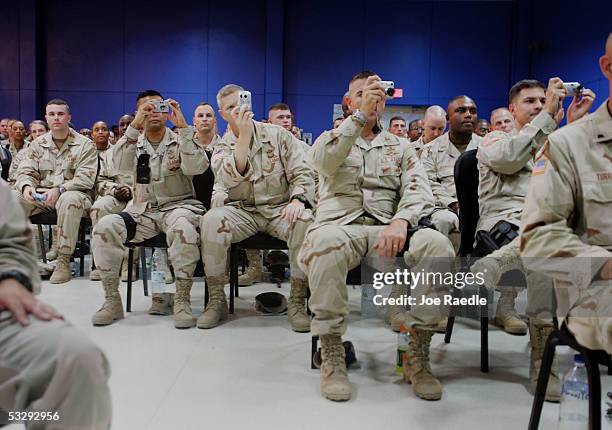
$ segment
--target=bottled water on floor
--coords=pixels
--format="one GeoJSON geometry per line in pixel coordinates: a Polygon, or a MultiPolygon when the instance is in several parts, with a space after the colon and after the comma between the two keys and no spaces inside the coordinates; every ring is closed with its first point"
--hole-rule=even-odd
{"type": "Polygon", "coordinates": [[[584,358],[579,354],[574,355],[574,365],[570,372],[563,378],[562,393],[562,398],[559,413],[558,430],[588,430],[588,406],[589,400],[588,381],[586,369],[584,363],[584,358]]]}
{"type": "Polygon", "coordinates": [[[152,293],[164,293],[166,289],[165,279],[166,257],[165,253],[160,249],[156,248],[153,253],[152,257],[151,270],[151,287],[152,293]]]}

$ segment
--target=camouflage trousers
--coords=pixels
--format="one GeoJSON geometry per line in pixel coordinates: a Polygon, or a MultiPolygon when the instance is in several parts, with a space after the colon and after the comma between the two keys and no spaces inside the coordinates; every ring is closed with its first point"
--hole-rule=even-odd
{"type": "MultiPolygon", "coordinates": [[[[65,191],[59,198],[56,203],[55,210],[57,214],[58,240],[58,252],[62,254],[73,254],[77,242],[80,223],[83,216],[91,207],[92,203],[90,197],[85,193],[78,191],[65,191]]],[[[26,214],[28,216],[46,212],[51,212],[52,210],[43,204],[36,202],[33,203],[26,200],[20,192],[15,191],[26,214]]]]}
{"type": "Polygon", "coordinates": [[[274,237],[287,242],[289,250],[291,277],[297,279],[306,279],[306,275],[301,270],[296,261],[298,252],[303,242],[306,230],[312,222],[312,216],[310,210],[305,210],[301,217],[291,228],[288,223],[280,219],[280,215],[272,218],[267,218],[257,212],[253,212],[233,206],[225,206],[211,209],[201,219],[200,223],[202,255],[205,273],[208,278],[223,276],[226,270],[227,253],[232,243],[239,242],[260,232],[266,233],[274,237]]]}
{"type": "Polygon", "coordinates": [[[97,198],[93,204],[90,210],[90,215],[92,226],[96,225],[100,219],[107,215],[112,214],[116,214],[124,210],[128,202],[122,202],[110,195],[106,195],[97,198]]]}
{"type": "Polygon", "coordinates": [[[456,252],[459,250],[460,243],[459,219],[457,214],[448,209],[440,209],[433,212],[430,219],[438,231],[446,236],[451,242],[456,252]]]}
{"type": "Polygon", "coordinates": [[[567,315],[566,324],[580,344],[595,350],[603,350],[612,355],[612,280],[601,280],[592,283],[588,288],[563,288],[561,283],[555,283],[558,298],[560,292],[566,292],[568,297],[567,304],[569,309],[563,310],[563,299],[558,299],[558,312],[567,315]]]}
{"type": "MultiPolygon", "coordinates": [[[[519,236],[509,243],[487,255],[488,258],[494,258],[515,259],[520,268],[519,270],[525,275],[527,287],[527,303],[526,314],[531,319],[535,319],[538,324],[550,325],[552,322],[553,296],[554,292],[552,279],[540,273],[525,268],[522,263],[519,246],[519,236]]],[[[498,285],[497,290],[510,289],[523,290],[515,285],[506,285],[502,284],[498,285]]],[[[566,302],[565,294],[561,291],[558,298],[566,302]]]]}
{"type": "Polygon", "coordinates": [[[45,411],[58,413],[59,421],[31,421],[28,425],[28,429],[52,428],[57,429],[79,429],[106,430],[110,427],[112,415],[110,391],[107,383],[110,372],[108,363],[102,351],[84,335],[66,322],[61,320],[41,321],[30,315],[30,325],[24,327],[16,321],[8,311],[0,313],[0,409],[4,411],[45,411]]]}
{"type": "MultiPolygon", "coordinates": [[[[200,214],[188,208],[179,207],[166,211],[152,210],[148,209],[142,214],[133,213],[127,210],[136,222],[136,232],[132,242],[140,242],[153,237],[162,232],[166,234],[168,247],[168,258],[174,269],[176,279],[192,279],[193,273],[200,258],[198,229],[200,214]]],[[[92,245],[93,255],[102,280],[119,278],[125,250],[124,244],[127,238],[127,230],[123,219],[117,214],[112,214],[101,218],[94,227],[92,235],[92,245]]]]}
{"type": "MultiPolygon", "coordinates": [[[[343,335],[347,329],[345,319],[349,312],[348,295],[346,280],[348,271],[358,266],[361,259],[374,253],[373,248],[384,226],[350,224],[352,225],[325,225],[312,228],[307,234],[306,239],[298,258],[299,264],[308,276],[311,294],[308,305],[314,314],[314,318],[311,324],[311,332],[316,335],[336,334],[343,335]]],[[[432,229],[422,229],[415,232],[411,239],[409,248],[404,255],[404,259],[413,271],[428,270],[450,271],[455,254],[452,244],[444,235],[432,229]]],[[[425,329],[434,327],[447,314],[442,306],[421,306],[417,304],[405,315],[405,323],[409,326],[418,326],[425,329]]],[[[419,284],[411,292],[419,304],[421,296],[438,297],[440,292],[431,285],[419,284]]]]}

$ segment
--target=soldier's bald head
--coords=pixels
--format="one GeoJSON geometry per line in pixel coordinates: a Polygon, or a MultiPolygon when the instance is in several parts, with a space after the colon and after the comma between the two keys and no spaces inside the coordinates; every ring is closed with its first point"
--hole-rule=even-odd
{"type": "Polygon", "coordinates": [[[446,111],[441,106],[437,105],[433,105],[428,108],[425,113],[424,118],[424,122],[430,121],[437,118],[441,118],[446,119],[446,111]]]}
{"type": "Polygon", "coordinates": [[[609,102],[609,106],[612,106],[612,32],[608,36],[606,41],[605,52],[600,58],[599,61],[600,69],[602,73],[607,78],[610,83],[610,90],[611,96],[609,102]]]}

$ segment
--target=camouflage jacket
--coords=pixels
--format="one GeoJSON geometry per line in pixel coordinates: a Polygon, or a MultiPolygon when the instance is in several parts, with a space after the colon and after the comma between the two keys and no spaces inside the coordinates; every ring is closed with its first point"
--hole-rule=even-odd
{"type": "Polygon", "coordinates": [[[424,216],[433,210],[433,196],[421,163],[413,149],[391,133],[383,131],[370,142],[360,137],[363,127],[350,117],[336,129],[324,132],[316,141],[311,150],[310,154],[319,177],[319,198],[315,220],[315,225],[334,224],[347,225],[366,213],[377,219],[381,224],[387,224],[394,219],[404,219],[414,226],[424,216]]]}

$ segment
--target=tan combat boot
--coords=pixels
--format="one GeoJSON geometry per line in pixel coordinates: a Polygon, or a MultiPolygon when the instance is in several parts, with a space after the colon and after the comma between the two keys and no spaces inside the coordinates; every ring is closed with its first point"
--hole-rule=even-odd
{"type": "MultiPolygon", "coordinates": [[[[386,323],[390,324],[393,331],[399,333],[401,324],[403,323],[406,310],[405,306],[399,305],[388,305],[386,313],[385,318],[386,323]]],[[[393,285],[389,297],[390,298],[399,299],[405,292],[404,286],[397,285],[393,285]]]]}
{"type": "Polygon", "coordinates": [[[52,242],[51,249],[46,253],[46,257],[47,261],[52,261],[56,259],[57,259],[58,253],[58,236],[57,234],[58,230],[57,226],[51,226],[52,234],[52,242]]]}
{"type": "MultiPolygon", "coordinates": [[[[530,392],[534,394],[536,388],[545,346],[547,340],[553,329],[553,325],[547,325],[530,318],[529,328],[531,347],[530,374],[530,392]]],[[[551,369],[551,373],[548,381],[545,400],[551,402],[561,402],[561,385],[559,376],[556,367],[556,360],[554,360],[551,369]]]]}
{"type": "Polygon", "coordinates": [[[90,273],[89,277],[90,281],[101,281],[101,277],[100,270],[98,269],[93,269],[90,273]]]}
{"type": "Polygon", "coordinates": [[[246,253],[247,255],[248,265],[245,273],[238,278],[238,286],[249,286],[253,284],[253,283],[262,282],[263,278],[263,275],[261,267],[261,261],[260,257],[259,250],[247,250],[246,253]]]}
{"type": "Polygon", "coordinates": [[[429,353],[431,340],[434,332],[417,328],[413,328],[410,332],[410,339],[404,365],[404,380],[412,384],[414,393],[419,397],[426,400],[439,400],[442,396],[442,386],[440,382],[432,373],[429,361],[429,353]]]}
{"type": "Polygon", "coordinates": [[[219,323],[219,322],[228,318],[228,309],[224,291],[225,277],[221,276],[222,277],[211,277],[207,278],[208,282],[209,296],[209,301],[203,313],[197,320],[197,327],[203,329],[208,329],[216,327],[219,323]]]}
{"type": "Polygon", "coordinates": [[[326,398],[335,401],[345,401],[350,399],[352,390],[350,382],[348,378],[345,357],[345,351],[340,335],[320,335],[321,345],[321,365],[320,370],[321,374],[320,379],[321,394],[326,398]]]}
{"type": "Polygon", "coordinates": [[[176,293],[174,303],[174,327],[180,329],[187,328],[191,328],[195,326],[195,319],[192,314],[190,302],[190,296],[192,284],[193,283],[192,279],[176,279],[176,293]]]}
{"type": "Polygon", "coordinates": [[[147,313],[150,315],[173,315],[174,297],[174,293],[152,293],[152,300],[151,305],[147,313]]]}
{"type": "Polygon", "coordinates": [[[54,269],[53,273],[50,278],[50,282],[53,284],[58,284],[65,283],[71,280],[70,255],[66,254],[59,253],[57,258],[55,270],[54,269]]]}
{"type": "Polygon", "coordinates": [[[308,281],[305,279],[296,279],[292,277],[290,280],[291,286],[290,295],[288,301],[287,312],[289,321],[293,330],[297,332],[310,332],[310,319],[307,314],[306,307],[306,302],[308,287],[308,281]]]}
{"type": "Polygon", "coordinates": [[[112,324],[116,320],[122,319],[124,316],[122,303],[118,287],[119,283],[119,279],[111,279],[109,280],[103,280],[102,282],[105,293],[105,301],[101,308],[96,312],[92,318],[92,322],[94,326],[99,326],[112,324]]]}
{"type": "Polygon", "coordinates": [[[445,317],[441,319],[435,327],[434,330],[437,333],[446,333],[447,326],[448,322],[448,318],[446,317],[445,317]]]}
{"type": "Polygon", "coordinates": [[[498,284],[503,274],[512,270],[524,270],[520,257],[515,251],[514,249],[507,249],[501,248],[486,256],[478,260],[471,266],[470,271],[475,274],[480,273],[484,281],[484,286],[488,289],[494,289],[498,284]]]}
{"type": "Polygon", "coordinates": [[[519,316],[515,308],[515,299],[517,295],[517,291],[513,288],[500,288],[501,295],[497,307],[496,314],[494,320],[494,325],[498,326],[508,333],[516,335],[525,335],[528,329],[527,325],[519,316]]]}

